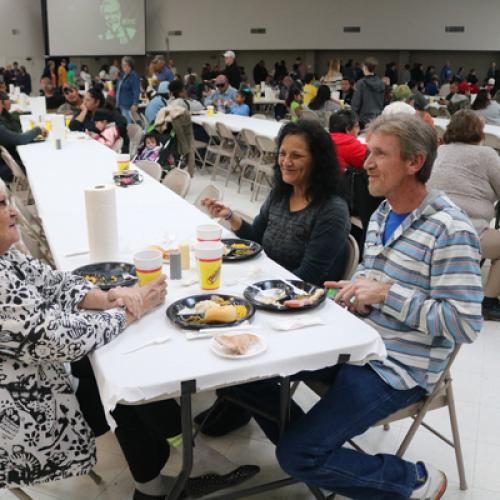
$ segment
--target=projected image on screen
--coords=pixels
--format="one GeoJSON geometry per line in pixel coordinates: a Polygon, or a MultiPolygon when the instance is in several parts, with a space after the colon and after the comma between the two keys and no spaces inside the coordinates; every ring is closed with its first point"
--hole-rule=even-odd
{"type": "Polygon", "coordinates": [[[79,0],[47,0],[47,13],[50,55],[114,55],[127,54],[131,55],[144,54],[145,50],[145,35],[144,0],[87,0],[83,2],[79,0]]]}
{"type": "Polygon", "coordinates": [[[127,18],[122,15],[122,7],[119,0],[101,0],[100,10],[104,18],[106,29],[105,33],[98,35],[100,40],[110,41],[111,40],[117,39],[121,45],[125,45],[137,35],[136,23],[136,19],[132,18],[127,18]]]}

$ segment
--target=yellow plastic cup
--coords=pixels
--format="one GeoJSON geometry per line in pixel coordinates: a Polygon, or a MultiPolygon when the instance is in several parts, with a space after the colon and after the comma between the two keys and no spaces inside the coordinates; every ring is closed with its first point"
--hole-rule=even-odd
{"type": "Polygon", "coordinates": [[[208,243],[198,243],[195,247],[195,252],[198,268],[200,285],[203,290],[214,290],[220,288],[221,278],[222,261],[224,245],[220,242],[210,242],[208,243]]]}
{"type": "Polygon", "coordinates": [[[342,99],[339,100],[341,109],[344,109],[345,105],[345,101],[342,99]]]}
{"type": "Polygon", "coordinates": [[[161,252],[157,250],[144,250],[136,253],[134,256],[134,263],[136,270],[136,274],[139,280],[139,286],[143,286],[161,276],[163,263],[163,256],[161,252]]]}
{"type": "Polygon", "coordinates": [[[35,121],[30,119],[29,122],[29,129],[31,129],[35,128],[35,121]]]}
{"type": "Polygon", "coordinates": [[[70,123],[72,119],[72,117],[71,116],[67,116],[66,118],[65,116],[65,124],[68,129],[69,127],[70,123]]]}
{"type": "Polygon", "coordinates": [[[118,154],[117,157],[117,163],[118,171],[121,172],[129,169],[130,161],[130,155],[128,154],[118,154]]]}
{"type": "Polygon", "coordinates": [[[210,105],[208,106],[207,107],[207,116],[214,116],[215,113],[214,106],[210,105]]]}
{"type": "Polygon", "coordinates": [[[45,122],[45,126],[46,130],[50,132],[52,129],[52,120],[46,120],[45,122]]]}

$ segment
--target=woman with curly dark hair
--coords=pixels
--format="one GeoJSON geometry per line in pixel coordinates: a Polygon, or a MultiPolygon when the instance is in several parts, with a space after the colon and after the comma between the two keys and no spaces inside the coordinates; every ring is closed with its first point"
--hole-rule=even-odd
{"type": "MultiPolygon", "coordinates": [[[[282,128],[278,140],[278,158],[274,170],[274,187],[252,224],[245,222],[228,207],[209,197],[201,201],[213,217],[219,217],[229,221],[232,229],[238,237],[252,240],[261,243],[267,255],[304,281],[320,285],[334,277],[340,278],[344,271],[347,254],[347,241],[350,229],[350,218],[347,203],[343,197],[338,164],[332,143],[328,134],[318,122],[306,120],[296,123],[289,123],[282,128]]],[[[216,407],[203,412],[194,419],[201,426],[204,434],[212,436],[221,436],[246,424],[252,418],[249,412],[226,400],[216,402],[216,407]]]]}
{"type": "Polygon", "coordinates": [[[232,230],[240,237],[260,242],[268,256],[303,280],[320,285],[326,280],[339,278],[344,270],[347,252],[347,240],[350,228],[350,220],[347,204],[342,195],[341,183],[339,179],[339,167],[329,135],[318,122],[306,121],[289,123],[282,128],[278,140],[278,159],[274,169],[274,186],[252,225],[248,224],[221,203],[209,198],[202,201],[213,217],[220,217],[230,221],[232,230]]]}

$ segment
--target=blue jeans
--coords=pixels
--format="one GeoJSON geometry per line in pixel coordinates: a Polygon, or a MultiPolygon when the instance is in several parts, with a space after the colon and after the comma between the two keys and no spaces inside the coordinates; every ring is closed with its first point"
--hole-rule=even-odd
{"type": "MultiPolygon", "coordinates": [[[[373,425],[390,414],[423,398],[426,391],[418,387],[408,390],[396,390],[389,386],[368,366],[342,365],[333,369],[320,371],[321,381],[333,383],[326,395],[306,414],[302,414],[297,405],[293,404],[291,408],[291,424],[278,444],[276,452],[278,460],[283,470],[298,480],[354,499],[379,500],[397,500],[409,498],[416,485],[416,472],[415,465],[393,455],[385,454],[370,455],[343,447],[348,440],[363,433],[373,425]]],[[[229,394],[273,415],[279,415],[279,389],[274,381],[266,381],[224,389],[229,394]]],[[[270,439],[276,442],[278,435],[277,425],[255,414],[256,419],[270,439]]],[[[314,373],[299,374],[298,378],[314,379],[314,373]]]]}
{"type": "Polygon", "coordinates": [[[126,119],[128,123],[129,124],[134,123],[134,122],[131,116],[131,110],[130,108],[126,108],[122,106],[120,106],[120,109],[121,113],[126,119]]]}

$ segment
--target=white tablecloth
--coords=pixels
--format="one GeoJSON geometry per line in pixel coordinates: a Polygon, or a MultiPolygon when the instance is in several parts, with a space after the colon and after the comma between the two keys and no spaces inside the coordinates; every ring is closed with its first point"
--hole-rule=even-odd
{"type": "MultiPolygon", "coordinates": [[[[500,126],[497,125],[485,124],[484,128],[484,132],[487,133],[492,134],[500,138],[500,126]]],[[[445,129],[446,129],[450,120],[446,118],[433,118],[435,125],[437,125],[445,129]]]]}
{"type": "MultiPolygon", "coordinates": [[[[93,354],[92,360],[104,406],[109,411],[118,401],[132,403],[179,395],[181,381],[195,380],[199,391],[276,375],[290,375],[304,369],[312,370],[335,364],[340,354],[348,354],[354,362],[370,356],[384,356],[385,350],[382,340],[374,329],[329,300],[311,314],[320,315],[327,324],[302,330],[277,332],[269,328],[268,321],[276,316],[271,313],[257,312],[251,326],[268,341],[268,350],[261,356],[246,360],[230,360],[217,357],[209,348],[209,339],[187,340],[183,331],[175,327],[165,316],[166,306],[181,297],[201,293],[198,285],[183,287],[179,281],[169,281],[167,303],[132,325],[119,337],[93,354]],[[164,339],[169,337],[169,341],[127,354],[122,353],[153,339],[164,339]]],[[[115,166],[115,153],[94,141],[72,139],[59,151],[51,143],[33,144],[19,148],[52,252],[58,268],[70,270],[88,262],[88,255],[69,257],[65,254],[88,249],[83,189],[87,187],[110,182],[115,166]]],[[[149,176],[144,175],[144,182],[138,186],[117,189],[117,199],[121,258],[130,262],[134,252],[150,244],[160,243],[167,233],[179,242],[193,240],[196,225],[209,222],[208,217],[149,176]]],[[[256,258],[244,263],[223,265],[221,293],[241,294],[246,283],[235,284],[257,266],[262,269],[262,278],[292,277],[288,272],[262,254],[256,258]]]]}
{"type": "Polygon", "coordinates": [[[273,139],[277,137],[283,124],[280,122],[273,120],[268,120],[229,114],[217,113],[212,116],[208,116],[205,114],[196,115],[192,116],[192,122],[201,125],[204,123],[209,123],[213,124],[220,122],[224,124],[235,133],[239,133],[243,129],[250,129],[258,135],[261,135],[269,137],[273,139]]]}

